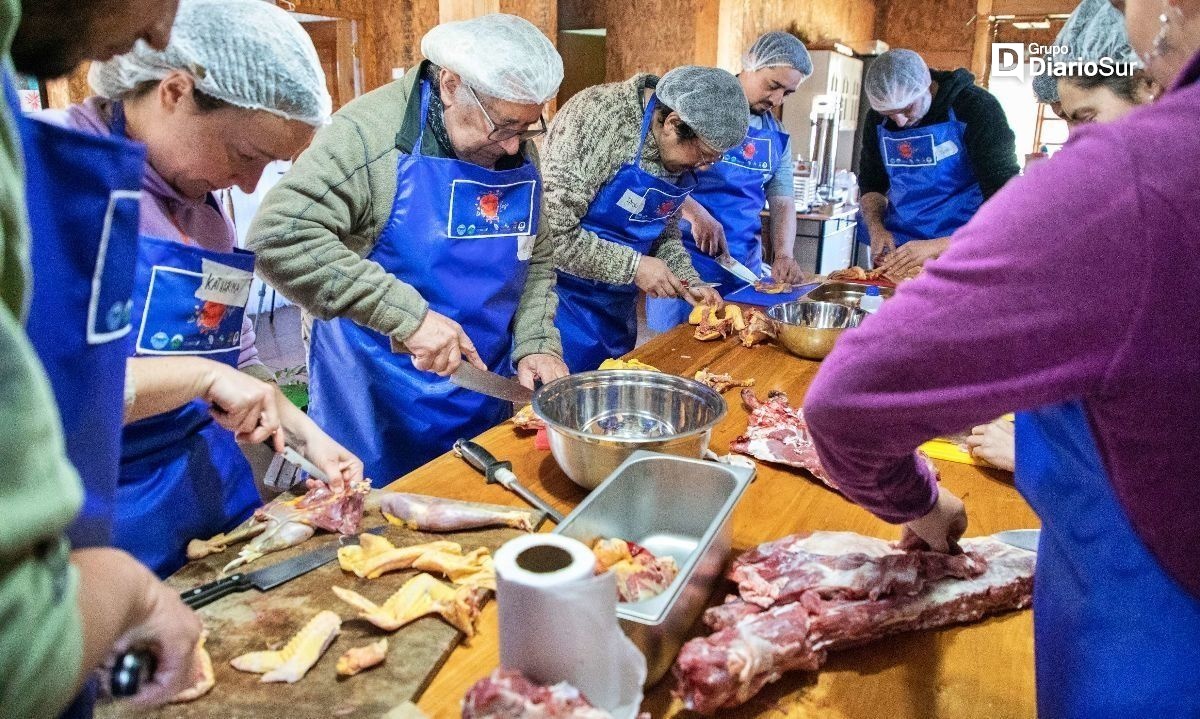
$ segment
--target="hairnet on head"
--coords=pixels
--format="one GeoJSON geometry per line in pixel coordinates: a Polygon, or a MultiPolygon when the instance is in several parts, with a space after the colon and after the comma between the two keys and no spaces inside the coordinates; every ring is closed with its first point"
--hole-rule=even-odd
{"type": "Polygon", "coordinates": [[[872,108],[878,111],[893,110],[905,108],[930,89],[932,78],[926,63],[916,52],[904,49],[894,49],[880,55],[870,67],[864,80],[864,90],[872,108]]]}
{"type": "Polygon", "coordinates": [[[1070,16],[1056,39],[1056,44],[1068,48],[1066,56],[1060,56],[1055,60],[1071,62],[1093,62],[1108,58],[1120,63],[1127,63],[1140,67],[1140,59],[1130,44],[1123,16],[1108,0],[1083,0],[1070,16]]]}
{"type": "Polygon", "coordinates": [[[798,70],[806,77],[812,75],[813,69],[811,57],[803,42],[789,33],[781,31],[772,31],[761,35],[746,52],[742,59],[742,66],[745,71],[751,72],[766,68],[777,67],[790,67],[798,70]]]}
{"type": "Polygon", "coordinates": [[[181,0],[167,48],[159,52],[140,40],[131,52],[91,66],[89,82],[98,95],[119,99],[145,82],[157,82],[175,70],[187,71],[193,78],[197,91],[241,108],[266,111],[278,116],[316,126],[327,123],[333,109],[319,57],[308,34],[285,10],[263,0],[181,0]]]}
{"type": "Polygon", "coordinates": [[[749,105],[740,83],[735,76],[722,69],[697,66],[680,66],[666,73],[657,83],[655,93],[662,103],[679,114],[680,118],[697,133],[700,138],[714,149],[723,152],[738,144],[745,138],[749,125],[749,105]]]}
{"type": "Polygon", "coordinates": [[[1058,85],[1057,78],[1048,74],[1044,74],[1033,77],[1032,82],[1032,87],[1036,98],[1040,103],[1049,104],[1053,104],[1060,101],[1058,93],[1058,85]]]}
{"type": "Polygon", "coordinates": [[[422,55],[430,61],[459,75],[467,85],[476,91],[495,98],[525,104],[544,104],[556,94],[563,78],[562,58],[547,37],[530,22],[514,15],[495,13],[466,20],[440,24],[425,34],[421,42],[422,55]]]}

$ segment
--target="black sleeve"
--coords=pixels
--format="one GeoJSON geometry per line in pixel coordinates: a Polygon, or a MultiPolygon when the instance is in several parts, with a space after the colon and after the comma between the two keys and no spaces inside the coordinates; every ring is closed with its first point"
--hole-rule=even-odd
{"type": "Polygon", "coordinates": [[[883,120],[881,115],[871,109],[864,120],[865,126],[862,135],[862,150],[860,154],[860,164],[858,178],[860,194],[865,194],[873,192],[886,195],[890,187],[889,179],[884,166],[880,148],[877,127],[883,120]]]}
{"type": "Polygon", "coordinates": [[[965,137],[966,149],[985,200],[995,194],[1012,178],[1018,175],[1020,171],[1016,152],[1015,135],[1008,122],[1000,103],[992,94],[981,88],[973,88],[960,94],[953,106],[959,121],[966,123],[965,137]]]}

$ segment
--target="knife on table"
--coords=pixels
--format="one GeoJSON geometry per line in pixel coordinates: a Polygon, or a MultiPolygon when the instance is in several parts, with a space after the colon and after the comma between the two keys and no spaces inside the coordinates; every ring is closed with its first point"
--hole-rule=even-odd
{"type": "Polygon", "coordinates": [[[544,512],[557,524],[563,523],[564,515],[558,511],[522,484],[511,470],[511,462],[498,460],[479,444],[465,439],[458,439],[454,444],[454,450],[469,464],[484,474],[489,484],[497,483],[516,494],[532,506],[544,512]]]}
{"type": "Polygon", "coordinates": [[[1017,530],[1009,530],[996,533],[992,536],[997,540],[1006,544],[1033,552],[1037,553],[1040,534],[1040,529],[1021,529],[1017,530]]]}
{"type": "MultiPolygon", "coordinates": [[[[313,570],[335,559],[340,548],[358,543],[355,536],[343,536],[337,541],[326,544],[316,549],[270,566],[250,572],[239,572],[183,592],[180,596],[184,603],[194,609],[205,606],[224,596],[253,588],[265,592],[313,570]]],[[[372,534],[382,534],[386,529],[386,525],[363,531],[372,534]]]]}
{"type": "Polygon", "coordinates": [[[727,253],[716,258],[719,265],[739,279],[752,285],[760,280],[758,275],[727,253]]]}
{"type": "Polygon", "coordinates": [[[450,381],[458,386],[493,397],[513,402],[519,407],[531,403],[533,391],[514,380],[486,370],[482,370],[464,360],[450,376],[450,381]]]}

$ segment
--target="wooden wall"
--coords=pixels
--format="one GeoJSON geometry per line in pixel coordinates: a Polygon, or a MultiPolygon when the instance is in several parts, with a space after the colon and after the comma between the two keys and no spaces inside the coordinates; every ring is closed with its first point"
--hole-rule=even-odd
{"type": "Polygon", "coordinates": [[[810,44],[827,45],[833,41],[852,43],[874,39],[877,13],[877,0],[810,0],[804,3],[791,0],[760,0],[754,3],[741,0],[721,0],[719,18],[718,65],[733,72],[739,71],[742,52],[762,33],[772,30],[787,29],[793,25],[810,44]]]}
{"type": "Polygon", "coordinates": [[[976,12],[976,0],[881,0],[876,22],[880,37],[892,47],[910,49],[919,53],[933,69],[971,68],[975,43],[975,26],[973,22],[976,12]]]}

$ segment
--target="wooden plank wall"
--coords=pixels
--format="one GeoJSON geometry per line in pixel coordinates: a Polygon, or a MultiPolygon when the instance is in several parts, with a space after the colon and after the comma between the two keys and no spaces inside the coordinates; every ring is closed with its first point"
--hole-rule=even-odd
{"type": "Polygon", "coordinates": [[[721,0],[717,65],[734,72],[739,71],[742,52],[762,33],[772,30],[787,29],[792,25],[812,44],[828,44],[833,41],[852,43],[874,39],[878,4],[876,0],[812,0],[802,3],[791,0],[761,0],[749,3],[739,0],[721,0]]]}
{"type": "Polygon", "coordinates": [[[893,48],[906,48],[918,52],[931,67],[939,69],[971,68],[975,43],[975,27],[972,21],[976,14],[976,0],[881,0],[876,24],[882,39],[893,48]]]}

